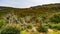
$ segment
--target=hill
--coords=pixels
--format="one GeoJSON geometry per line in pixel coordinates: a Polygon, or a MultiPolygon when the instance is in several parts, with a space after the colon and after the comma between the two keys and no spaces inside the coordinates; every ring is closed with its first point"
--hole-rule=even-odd
{"type": "Polygon", "coordinates": [[[3,15],[4,15],[11,12],[12,14],[12,12],[17,15],[42,15],[40,14],[44,15],[48,15],[52,13],[59,12],[60,10],[60,3],[55,3],[57,4],[53,4],[43,5],[39,6],[41,5],[37,6],[36,6],[28,8],[19,8],[7,7],[0,6],[0,16],[3,15]]]}
{"type": "Polygon", "coordinates": [[[56,34],[60,33],[59,29],[60,31],[60,3],[55,3],[57,4],[50,4],[44,5],[40,5],[28,8],[20,8],[6,7],[0,6],[0,33],[5,34],[10,34],[8,33],[17,34],[27,34],[25,33],[30,34],[32,34],[30,33],[35,34],[41,34],[39,33],[46,34],[51,34],[55,33],[56,34]]]}

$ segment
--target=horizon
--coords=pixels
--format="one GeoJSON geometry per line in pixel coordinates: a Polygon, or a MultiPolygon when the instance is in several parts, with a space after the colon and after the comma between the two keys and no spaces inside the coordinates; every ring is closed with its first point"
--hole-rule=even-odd
{"type": "Polygon", "coordinates": [[[0,6],[12,7],[17,8],[27,8],[39,5],[52,4],[56,3],[60,3],[60,0],[24,0],[26,1],[22,0],[9,0],[3,1],[5,0],[0,0],[0,6]]]}

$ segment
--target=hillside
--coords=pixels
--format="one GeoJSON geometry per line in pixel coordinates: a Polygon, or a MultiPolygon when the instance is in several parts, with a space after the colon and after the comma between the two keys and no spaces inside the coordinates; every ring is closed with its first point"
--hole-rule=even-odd
{"type": "Polygon", "coordinates": [[[56,3],[58,4],[51,4],[45,5],[39,6],[41,5],[37,6],[24,9],[26,8],[18,8],[6,7],[0,6],[0,16],[3,15],[4,15],[11,12],[15,13],[17,15],[21,15],[19,14],[25,15],[29,15],[27,14],[32,15],[42,15],[40,14],[45,15],[53,13],[58,12],[60,11],[60,3],[56,3]]]}
{"type": "Polygon", "coordinates": [[[6,7],[0,6],[0,33],[3,34],[55,34],[53,33],[58,34],[60,34],[60,3],[55,3],[57,4],[51,4],[41,5],[35,6],[28,8],[20,8],[6,7]]]}

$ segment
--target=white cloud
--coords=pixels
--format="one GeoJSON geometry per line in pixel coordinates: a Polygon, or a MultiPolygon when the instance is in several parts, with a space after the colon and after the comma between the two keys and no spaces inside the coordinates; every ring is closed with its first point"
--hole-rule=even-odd
{"type": "Polygon", "coordinates": [[[20,7],[28,7],[36,5],[46,4],[53,3],[60,3],[60,0],[0,0],[0,6],[3,6],[1,5],[5,6],[9,6],[20,7]]]}
{"type": "Polygon", "coordinates": [[[60,0],[29,0],[32,2],[36,4],[42,4],[53,3],[59,3],[60,1],[60,0]]]}

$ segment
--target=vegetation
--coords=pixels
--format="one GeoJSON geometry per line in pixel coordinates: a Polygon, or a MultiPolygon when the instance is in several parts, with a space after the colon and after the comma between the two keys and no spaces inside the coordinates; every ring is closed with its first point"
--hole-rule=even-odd
{"type": "Polygon", "coordinates": [[[60,21],[60,15],[58,14],[59,15],[55,15],[51,18],[51,22],[59,23],[60,21]]]}
{"type": "Polygon", "coordinates": [[[27,8],[18,8],[6,7],[0,6],[0,34],[41,34],[39,33],[46,34],[44,33],[48,34],[52,34],[55,33],[56,34],[60,34],[60,30],[59,32],[60,28],[60,3],[55,3],[57,4],[50,4],[46,5],[38,6],[27,8]]]}
{"type": "Polygon", "coordinates": [[[10,26],[6,28],[0,33],[3,34],[19,34],[20,32],[20,30],[15,27],[10,26]]]}

